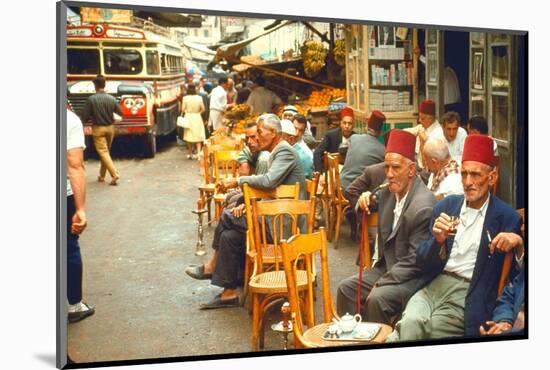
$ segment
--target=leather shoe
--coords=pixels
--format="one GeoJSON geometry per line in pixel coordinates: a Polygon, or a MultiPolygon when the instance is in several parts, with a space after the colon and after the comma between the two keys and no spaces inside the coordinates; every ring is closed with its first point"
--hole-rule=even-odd
{"type": "Polygon", "coordinates": [[[69,312],[68,315],[68,321],[72,323],[80,321],[94,314],[96,309],[92,306],[86,303],[81,303],[87,308],[84,310],[82,310],[74,312],[69,312]]]}
{"type": "Polygon", "coordinates": [[[186,268],[185,272],[191,277],[198,280],[204,280],[211,279],[212,275],[211,273],[205,273],[204,270],[204,265],[199,265],[201,266],[190,266],[186,268]]]}
{"type": "Polygon", "coordinates": [[[221,299],[221,295],[216,295],[214,299],[207,303],[203,303],[199,305],[201,310],[223,308],[236,307],[240,306],[239,301],[239,297],[235,297],[230,299],[224,300],[221,299]]]}

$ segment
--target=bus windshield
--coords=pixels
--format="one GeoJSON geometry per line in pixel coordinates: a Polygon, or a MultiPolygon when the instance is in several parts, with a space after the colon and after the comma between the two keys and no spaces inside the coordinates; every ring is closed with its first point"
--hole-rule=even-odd
{"type": "Polygon", "coordinates": [[[140,52],[136,50],[120,49],[103,49],[104,68],[106,74],[128,74],[132,75],[141,73],[143,66],[143,60],[140,52]]]}
{"type": "Polygon", "coordinates": [[[77,49],[69,48],[67,50],[68,64],[67,66],[69,74],[92,74],[96,75],[100,73],[99,64],[99,51],[95,49],[77,49]]]}

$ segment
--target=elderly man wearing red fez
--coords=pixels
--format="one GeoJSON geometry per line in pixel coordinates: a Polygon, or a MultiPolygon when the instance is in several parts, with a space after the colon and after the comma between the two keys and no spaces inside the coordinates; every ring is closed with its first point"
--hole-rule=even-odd
{"type": "Polygon", "coordinates": [[[486,136],[471,135],[466,138],[462,160],[461,172],[464,195],[450,195],[434,206],[430,230],[431,234],[419,247],[417,253],[417,266],[430,276],[429,283],[415,294],[409,301],[401,319],[387,341],[404,340],[415,340],[461,336],[478,336],[480,332],[479,327],[489,321],[496,303],[498,285],[505,253],[519,246],[518,238],[512,234],[520,234],[520,216],[514,209],[490,193],[489,189],[495,180],[495,161],[492,139],[486,136]]]}
{"type": "Polygon", "coordinates": [[[340,115],[341,119],[339,127],[329,130],[324,137],[319,145],[315,148],[314,155],[314,170],[322,173],[325,172],[323,157],[325,151],[330,153],[334,153],[338,152],[341,146],[348,146],[348,139],[353,135],[354,119],[354,114],[353,109],[347,107],[341,110],[340,115]]]}
{"type": "MultiPolygon", "coordinates": [[[[340,315],[356,312],[357,307],[357,292],[360,292],[359,304],[363,320],[391,324],[399,318],[408,300],[427,280],[420,268],[416,266],[416,249],[429,235],[429,222],[435,198],[416,174],[415,157],[415,136],[402,130],[392,130],[387,144],[384,162],[386,179],[389,185],[379,193],[378,200],[379,223],[377,234],[379,259],[372,268],[362,272],[360,281],[357,275],[347,278],[339,285],[337,295],[337,310],[340,315]]],[[[358,204],[361,209],[369,213],[370,192],[364,192],[359,199],[358,204]]]]}
{"type": "Polygon", "coordinates": [[[422,154],[423,145],[436,129],[441,129],[441,125],[437,120],[435,116],[436,109],[435,102],[429,99],[421,102],[419,109],[419,124],[412,128],[404,129],[417,137],[415,149],[417,162],[420,168],[424,169],[422,154]]]}

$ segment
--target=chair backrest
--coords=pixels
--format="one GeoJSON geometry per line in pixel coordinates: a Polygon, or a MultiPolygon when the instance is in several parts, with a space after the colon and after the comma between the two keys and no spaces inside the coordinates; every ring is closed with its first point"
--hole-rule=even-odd
{"type": "Polygon", "coordinates": [[[243,191],[245,206],[245,211],[247,226],[247,253],[251,250],[255,251],[256,250],[254,242],[253,232],[256,222],[253,223],[251,199],[290,199],[299,200],[300,185],[297,181],[294,185],[281,185],[274,189],[270,190],[263,190],[251,187],[246,182],[243,186],[243,191]]]}
{"type": "Polygon", "coordinates": [[[251,198],[252,212],[252,219],[257,223],[253,226],[252,233],[256,255],[256,273],[262,273],[264,264],[263,257],[263,251],[272,245],[273,251],[275,270],[279,270],[280,249],[280,241],[301,233],[300,229],[300,225],[305,223],[306,232],[311,233],[313,229],[314,218],[315,214],[315,197],[309,200],[283,199],[260,201],[255,198],[251,198]]]}
{"type": "Polygon", "coordinates": [[[322,292],[323,302],[323,322],[328,323],[336,316],[331,294],[328,266],[327,240],[325,231],[322,226],[318,232],[306,234],[297,235],[287,240],[282,240],[282,247],[283,263],[286,279],[288,291],[288,298],[291,310],[291,314],[294,318],[294,329],[299,336],[303,331],[303,322],[300,308],[301,306],[297,283],[297,270],[301,269],[298,264],[302,265],[301,261],[305,261],[305,269],[307,272],[307,289],[306,293],[309,297],[309,307],[304,307],[309,317],[314,318],[313,305],[313,281],[314,277],[313,262],[317,253],[320,255],[322,292]]]}
{"type": "MultiPolygon", "coordinates": [[[[513,260],[513,256],[515,252],[513,250],[505,254],[504,260],[499,281],[498,290],[498,295],[500,296],[505,286],[508,282],[508,278],[509,272],[511,268],[513,260]]],[[[522,237],[524,237],[523,233],[524,215],[524,208],[516,210],[520,215],[522,219],[522,237]]]]}
{"type": "Polygon", "coordinates": [[[213,160],[213,177],[216,182],[222,179],[237,176],[237,158],[240,151],[234,150],[218,150],[213,153],[214,162],[213,160]]]}
{"type": "Polygon", "coordinates": [[[241,139],[237,139],[230,137],[226,135],[214,135],[209,138],[210,143],[215,145],[219,145],[221,150],[241,150],[243,147],[243,142],[241,139]]]}
{"type": "Polygon", "coordinates": [[[312,176],[312,179],[306,179],[305,182],[306,191],[308,194],[308,198],[309,200],[312,196],[316,196],[319,182],[320,174],[319,172],[314,172],[312,176]]]}
{"type": "Polygon", "coordinates": [[[341,202],[345,200],[341,188],[339,168],[339,163],[340,157],[339,153],[327,153],[326,158],[327,168],[326,172],[328,176],[326,186],[329,190],[329,193],[333,202],[341,202]]]}

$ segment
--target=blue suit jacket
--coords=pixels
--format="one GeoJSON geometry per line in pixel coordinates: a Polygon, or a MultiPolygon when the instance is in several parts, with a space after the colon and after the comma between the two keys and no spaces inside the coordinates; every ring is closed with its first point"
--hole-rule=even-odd
{"type": "Polygon", "coordinates": [[[524,302],[524,289],[525,285],[524,276],[524,267],[522,266],[521,270],[511,284],[504,288],[502,295],[498,298],[496,307],[493,313],[493,321],[498,322],[506,322],[513,324],[520,310],[521,306],[524,302]]]}
{"type": "MultiPolygon", "coordinates": [[[[491,320],[497,297],[498,284],[501,273],[504,258],[504,254],[496,252],[490,257],[488,244],[487,229],[493,238],[500,232],[511,232],[520,233],[520,217],[516,210],[491,194],[484,222],[480,245],[473,273],[472,280],[466,297],[465,308],[465,336],[479,336],[479,326],[486,321],[491,320]]],[[[430,275],[430,281],[442,272],[450,255],[454,240],[454,236],[448,237],[445,242],[445,248],[440,248],[433,235],[432,229],[435,219],[443,212],[450,216],[459,216],[464,199],[464,195],[452,195],[445,198],[434,206],[430,227],[430,238],[422,243],[417,249],[417,264],[430,275]]]]}

